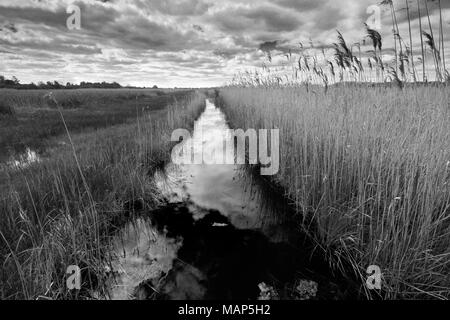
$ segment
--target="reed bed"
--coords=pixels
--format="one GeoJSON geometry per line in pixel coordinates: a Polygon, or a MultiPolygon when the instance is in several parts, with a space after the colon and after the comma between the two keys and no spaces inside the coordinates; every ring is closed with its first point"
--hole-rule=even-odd
{"type": "Polygon", "coordinates": [[[158,204],[159,196],[150,173],[170,158],[170,135],[174,128],[192,126],[195,119],[205,107],[205,96],[197,91],[167,109],[151,112],[140,118],[134,123],[118,125],[95,132],[68,136],[68,144],[49,151],[48,157],[23,169],[0,168],[0,243],[0,262],[2,266],[0,276],[0,299],[58,299],[102,297],[108,294],[102,286],[108,276],[108,249],[109,239],[116,228],[136,211],[149,209],[158,204]],[[82,267],[83,290],[71,293],[66,286],[66,269],[70,264],[82,267]]]}
{"type": "Polygon", "coordinates": [[[296,86],[263,86],[255,87],[233,86],[220,89],[220,101],[232,127],[262,129],[280,128],[280,171],[272,180],[284,188],[288,197],[295,203],[302,215],[299,224],[315,238],[318,246],[327,252],[333,268],[354,272],[361,280],[361,290],[365,290],[366,268],[370,265],[378,265],[383,272],[382,291],[366,291],[368,298],[377,294],[386,299],[407,298],[450,298],[450,104],[450,91],[447,86],[408,85],[401,89],[395,86],[340,83],[327,88],[312,85],[296,86]]]}
{"type": "Polygon", "coordinates": [[[169,93],[169,90],[141,89],[69,89],[47,90],[36,89],[30,90],[0,89],[0,102],[16,108],[22,108],[41,109],[46,108],[55,109],[59,107],[65,109],[71,109],[83,107],[92,107],[92,105],[117,104],[117,102],[122,102],[131,101],[148,97],[160,96],[169,93]],[[54,101],[48,97],[50,93],[57,99],[59,105],[55,105],[54,101]]]}

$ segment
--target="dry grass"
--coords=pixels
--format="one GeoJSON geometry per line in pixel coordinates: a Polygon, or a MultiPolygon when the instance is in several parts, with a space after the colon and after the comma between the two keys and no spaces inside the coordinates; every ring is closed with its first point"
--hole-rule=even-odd
{"type": "Polygon", "coordinates": [[[61,140],[61,135],[65,136],[65,129],[58,108],[61,108],[67,125],[72,134],[95,130],[132,121],[146,112],[153,112],[164,109],[167,105],[183,98],[189,91],[184,90],[172,91],[164,91],[145,89],[99,89],[55,90],[52,95],[58,102],[57,106],[47,90],[18,90],[0,89],[0,105],[8,106],[3,108],[9,114],[2,116],[0,110],[0,162],[24,153],[28,147],[40,154],[53,145],[54,140],[61,140]],[[14,110],[14,115],[10,115],[10,110],[14,110]]]}
{"type": "Polygon", "coordinates": [[[57,108],[51,99],[48,98],[48,94],[51,92],[58,102],[60,107],[69,109],[84,106],[89,106],[110,103],[117,103],[117,101],[126,101],[139,99],[147,97],[154,97],[166,94],[174,94],[174,90],[137,89],[71,89],[49,90],[26,90],[4,89],[0,89],[0,101],[6,102],[13,107],[20,108],[57,108]]]}
{"type": "Polygon", "coordinates": [[[383,273],[383,298],[450,298],[450,105],[450,90],[446,87],[408,86],[401,90],[388,86],[369,87],[362,85],[342,85],[330,87],[327,93],[320,86],[282,88],[278,87],[243,88],[231,87],[220,90],[223,108],[234,128],[280,128],[280,171],[274,180],[284,187],[288,195],[305,214],[304,227],[310,227],[310,217],[317,229],[313,235],[328,253],[337,268],[348,261],[361,277],[362,288],[366,277],[365,270],[370,265],[379,265],[383,273]]]}
{"type": "Polygon", "coordinates": [[[15,113],[15,111],[13,107],[4,102],[0,101],[0,117],[9,117],[14,115],[15,113]]]}

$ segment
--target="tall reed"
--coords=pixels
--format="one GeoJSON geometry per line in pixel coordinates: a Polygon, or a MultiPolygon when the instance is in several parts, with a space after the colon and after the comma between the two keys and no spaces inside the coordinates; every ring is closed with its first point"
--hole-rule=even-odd
{"type": "Polygon", "coordinates": [[[406,86],[401,90],[387,85],[377,86],[349,84],[330,86],[326,92],[321,86],[271,87],[229,87],[220,90],[224,110],[233,128],[280,128],[280,170],[273,181],[285,188],[288,197],[296,204],[304,219],[298,223],[314,235],[319,246],[327,251],[334,266],[340,269],[350,261],[355,272],[361,276],[361,288],[365,288],[366,268],[370,265],[379,265],[383,273],[383,298],[450,298],[450,235],[450,126],[449,91],[446,87],[406,86]]]}

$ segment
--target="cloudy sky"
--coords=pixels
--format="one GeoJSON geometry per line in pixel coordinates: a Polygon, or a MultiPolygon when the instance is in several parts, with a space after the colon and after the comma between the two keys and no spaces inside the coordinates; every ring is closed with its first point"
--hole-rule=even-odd
{"type": "MultiPolygon", "coordinates": [[[[363,25],[376,11],[370,11],[381,0],[216,0],[62,0],[0,0],[0,74],[10,77],[15,75],[22,83],[55,80],[62,82],[99,81],[116,81],[124,85],[177,87],[212,86],[225,84],[239,71],[259,68],[266,59],[265,53],[260,50],[260,46],[273,49],[274,63],[283,59],[283,53],[290,49],[295,53],[301,42],[305,48],[324,49],[327,55],[332,55],[331,44],[336,41],[336,30],[341,31],[348,43],[361,42],[365,33],[363,25]],[[80,29],[67,27],[67,19],[74,15],[74,11],[66,12],[72,3],[80,9],[80,29]],[[270,45],[275,40],[277,45],[270,45]]],[[[388,7],[382,6],[380,12],[380,24],[386,60],[391,56],[393,44],[391,32],[392,28],[388,7]]],[[[405,0],[394,1],[401,34],[409,44],[407,17],[405,7],[405,0]]],[[[411,7],[414,51],[419,53],[420,49],[416,0],[409,0],[411,7]]],[[[448,55],[450,51],[450,0],[441,0],[443,8],[443,21],[448,55]]],[[[429,9],[433,26],[437,38],[439,18],[436,1],[429,0],[429,9]]],[[[362,46],[363,53],[369,50],[370,46],[362,46]]],[[[428,19],[422,22],[428,26],[428,19]]]]}

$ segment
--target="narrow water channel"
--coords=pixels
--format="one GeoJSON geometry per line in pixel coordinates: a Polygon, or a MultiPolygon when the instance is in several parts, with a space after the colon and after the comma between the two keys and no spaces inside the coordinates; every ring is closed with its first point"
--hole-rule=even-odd
{"type": "MultiPolygon", "coordinates": [[[[342,295],[342,290],[329,269],[327,263],[298,227],[299,216],[287,202],[268,186],[261,182],[244,165],[220,164],[186,164],[180,165],[169,163],[162,172],[157,172],[155,176],[159,189],[167,200],[167,204],[128,224],[115,239],[114,245],[116,257],[113,267],[117,275],[111,290],[111,298],[116,299],[263,299],[332,299],[342,295]]],[[[206,109],[196,122],[192,135],[194,145],[200,143],[203,148],[194,147],[195,152],[208,153],[222,143],[228,127],[225,116],[211,101],[207,101],[206,109]]]]}

